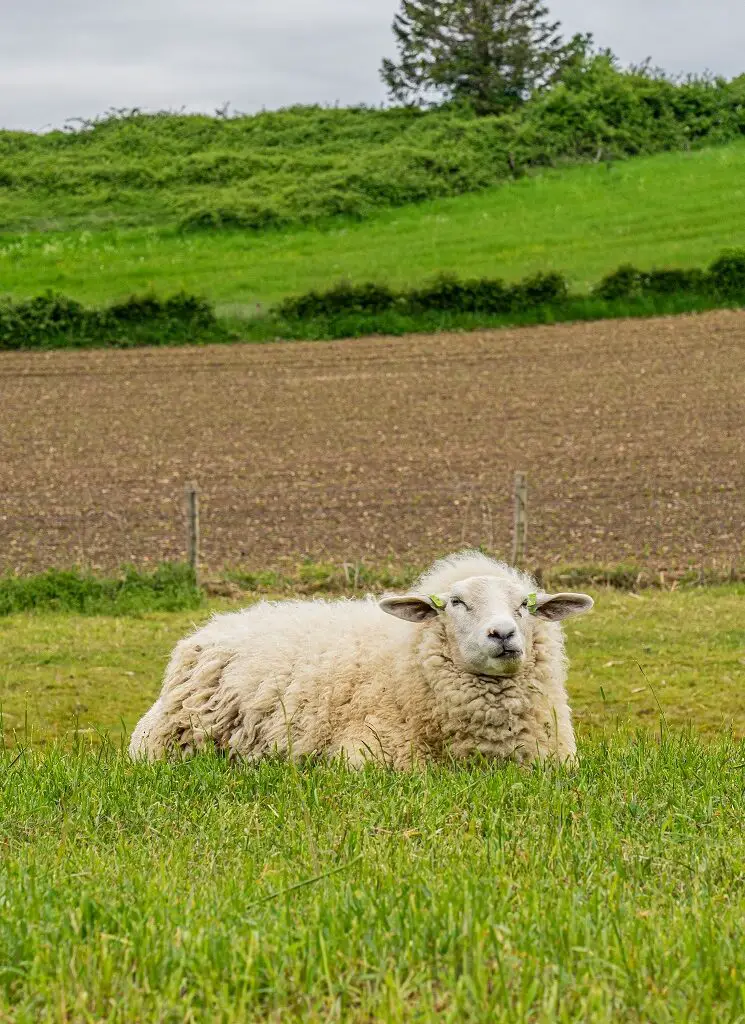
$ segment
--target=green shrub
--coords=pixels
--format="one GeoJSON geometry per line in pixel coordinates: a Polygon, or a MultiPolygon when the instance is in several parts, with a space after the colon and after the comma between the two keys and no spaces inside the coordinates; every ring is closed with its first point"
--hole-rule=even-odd
{"type": "Polygon", "coordinates": [[[603,278],[593,291],[594,295],[607,301],[639,298],[646,295],[719,295],[723,297],[745,297],[745,250],[728,250],[713,262],[707,272],[697,268],[689,269],[667,269],[644,271],[627,264],[603,278]]]}
{"type": "Polygon", "coordinates": [[[559,305],[567,299],[569,292],[568,283],[562,274],[554,272],[549,273],[539,273],[523,281],[513,289],[513,309],[530,309],[543,306],[559,305]]]}
{"type": "Polygon", "coordinates": [[[390,288],[372,283],[358,285],[342,282],[324,292],[312,291],[300,297],[287,299],[277,307],[279,315],[290,318],[305,319],[336,315],[340,313],[354,312],[376,314],[392,308],[396,301],[396,295],[390,288]]]}
{"type": "Polygon", "coordinates": [[[728,250],[710,265],[708,276],[711,288],[718,293],[725,296],[734,296],[745,295],[745,250],[728,250]]]}
{"type": "Polygon", "coordinates": [[[412,289],[400,295],[401,307],[407,311],[418,313],[447,309],[471,312],[481,311],[498,312],[508,311],[511,304],[511,290],[499,278],[493,281],[485,280],[461,281],[453,275],[443,274],[419,288],[412,289]]]}
{"type": "Polygon", "coordinates": [[[203,115],[115,113],[81,125],[80,130],[42,134],[0,131],[0,229],[60,223],[100,223],[102,209],[110,223],[174,223],[189,231],[239,230],[258,231],[290,224],[309,224],[340,216],[360,219],[382,209],[480,190],[533,169],[580,161],[609,161],[644,154],[729,142],[745,134],[745,76],[731,81],[703,79],[677,82],[640,70],[622,71],[601,55],[579,68],[563,83],[538,95],[511,114],[478,118],[464,108],[445,108],[429,112],[407,109],[330,109],[299,107],[251,116],[212,118],[203,115]]]}
{"type": "Polygon", "coordinates": [[[643,275],[638,269],[629,264],[624,264],[615,271],[603,278],[593,291],[593,294],[603,299],[611,301],[619,299],[628,299],[636,297],[641,294],[643,275]]]}
{"type": "Polygon", "coordinates": [[[462,281],[453,275],[443,274],[422,286],[397,293],[384,286],[373,284],[353,285],[341,284],[325,292],[312,291],[302,296],[286,300],[276,308],[276,314],[291,320],[304,320],[350,314],[376,314],[395,309],[404,314],[413,314],[439,311],[498,314],[560,304],[568,298],[568,285],[564,277],[556,272],[536,275],[516,285],[509,286],[499,279],[478,279],[462,281]]]}
{"type": "Polygon", "coordinates": [[[671,269],[653,270],[642,275],[642,289],[645,294],[668,295],[687,293],[696,294],[705,294],[709,286],[707,275],[703,270],[695,269],[671,269]]]}
{"type": "Polygon", "coordinates": [[[0,350],[111,344],[163,343],[180,340],[222,336],[225,332],[216,317],[212,306],[204,299],[185,293],[179,293],[163,300],[153,295],[134,296],[104,309],[88,309],[77,302],[62,295],[49,293],[31,299],[15,302],[9,299],[0,300],[0,350]]]}
{"type": "Polygon", "coordinates": [[[92,325],[88,313],[81,304],[62,295],[48,294],[14,303],[10,301],[0,302],[0,349],[6,349],[34,347],[45,343],[58,344],[67,336],[89,337],[92,325]]]}
{"type": "Polygon", "coordinates": [[[281,226],[287,221],[276,208],[267,204],[254,203],[240,206],[224,206],[201,208],[187,214],[179,222],[180,229],[187,232],[232,229],[255,231],[281,226]]]}

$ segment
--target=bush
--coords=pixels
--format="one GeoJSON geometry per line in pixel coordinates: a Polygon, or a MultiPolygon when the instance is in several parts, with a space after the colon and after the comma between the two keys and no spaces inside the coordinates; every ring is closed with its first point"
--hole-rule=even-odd
{"type": "Polygon", "coordinates": [[[568,284],[562,275],[555,273],[537,274],[514,286],[509,286],[500,279],[461,280],[452,275],[442,274],[423,286],[397,293],[386,287],[375,284],[357,285],[341,284],[326,292],[313,291],[299,297],[286,300],[275,309],[278,316],[293,320],[306,320],[350,314],[377,314],[393,309],[405,314],[418,314],[439,311],[493,314],[501,314],[544,306],[559,305],[568,298],[568,284]]]}
{"type": "Polygon", "coordinates": [[[48,293],[38,297],[23,301],[0,300],[0,350],[109,344],[163,343],[191,338],[218,337],[225,333],[207,300],[186,293],[180,293],[163,300],[153,295],[132,296],[128,299],[104,309],[88,309],[79,303],[62,295],[48,293]]]}
{"type": "Polygon", "coordinates": [[[380,313],[392,308],[396,301],[396,295],[390,288],[372,283],[356,285],[347,282],[343,282],[324,292],[311,291],[300,297],[287,299],[277,307],[278,315],[293,319],[309,319],[332,316],[342,313],[380,313]]]}
{"type": "Polygon", "coordinates": [[[89,337],[92,326],[88,313],[81,304],[62,295],[48,293],[41,296],[15,303],[8,301],[0,302],[0,349],[36,347],[45,343],[58,344],[63,338],[71,336],[89,337]]]}
{"type": "Polygon", "coordinates": [[[275,207],[256,203],[236,207],[226,206],[198,209],[185,215],[179,222],[180,229],[187,232],[232,229],[259,231],[274,227],[281,227],[286,219],[275,207]]]}
{"type": "Polygon", "coordinates": [[[523,281],[513,289],[513,309],[531,309],[543,306],[559,305],[567,299],[569,293],[568,282],[560,273],[550,272],[552,273],[540,273],[523,281]]]}
{"type": "MultiPolygon", "coordinates": [[[[497,278],[493,279],[483,278],[469,283],[469,297],[464,296],[464,301],[460,307],[455,307],[463,310],[493,314],[509,313],[515,305],[515,288],[507,285],[503,280],[497,278]]],[[[446,304],[442,306],[430,308],[448,308],[446,304]]]]}
{"type": "Polygon", "coordinates": [[[699,269],[664,269],[662,270],[654,270],[642,275],[642,289],[644,293],[654,295],[669,295],[686,293],[693,294],[706,294],[708,287],[707,273],[699,269]]]}
{"type": "Polygon", "coordinates": [[[643,276],[641,272],[630,264],[624,264],[615,271],[603,278],[593,291],[593,294],[600,298],[611,301],[621,299],[631,299],[641,294],[643,276]]]}
{"type": "Polygon", "coordinates": [[[745,79],[672,81],[640,69],[621,71],[607,56],[596,56],[573,71],[564,82],[535,96],[511,114],[478,118],[465,108],[445,108],[428,112],[411,109],[330,109],[299,107],[251,116],[212,118],[203,115],[114,113],[67,132],[31,133],[0,131],[0,184],[4,197],[1,229],[69,222],[98,224],[103,205],[110,223],[175,223],[189,231],[237,229],[253,232],[290,224],[309,224],[340,216],[360,219],[382,209],[480,190],[538,168],[569,162],[609,160],[733,141],[745,134],[745,79]]]}
{"type": "Polygon", "coordinates": [[[189,329],[210,329],[216,327],[217,321],[213,308],[206,299],[185,292],[180,292],[162,301],[153,295],[132,296],[120,303],[114,304],[101,314],[103,320],[119,326],[145,325],[166,327],[172,332],[181,327],[189,329]]]}
{"type": "Polygon", "coordinates": [[[728,250],[710,265],[708,274],[710,286],[715,292],[724,296],[745,296],[745,250],[728,250]]]}
{"type": "MultiPolygon", "coordinates": [[[[401,294],[400,301],[402,308],[409,312],[415,313],[446,309],[472,311],[476,311],[477,307],[483,307],[488,301],[488,286],[490,282],[483,281],[463,282],[452,275],[442,274],[423,286],[401,294]]],[[[494,280],[494,297],[506,295],[510,292],[501,281],[494,280]]]]}
{"type": "Polygon", "coordinates": [[[729,250],[712,263],[707,272],[697,268],[689,269],[663,269],[644,272],[630,265],[624,265],[601,280],[592,293],[596,296],[606,300],[627,300],[645,296],[687,294],[700,295],[717,295],[727,298],[745,296],[745,250],[729,250]]]}

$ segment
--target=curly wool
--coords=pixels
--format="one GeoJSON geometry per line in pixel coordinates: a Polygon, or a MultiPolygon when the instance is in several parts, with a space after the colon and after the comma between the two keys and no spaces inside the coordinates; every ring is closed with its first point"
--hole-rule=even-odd
{"type": "MultiPolygon", "coordinates": [[[[246,610],[216,616],[177,645],[167,667],[160,696],[135,729],[130,746],[131,756],[153,759],[171,755],[189,755],[210,744],[235,757],[254,760],[277,753],[296,758],[306,755],[343,756],[354,766],[372,758],[397,768],[407,768],[422,760],[475,754],[525,763],[555,755],[561,761],[573,758],[576,748],[565,684],[567,666],[560,624],[536,619],[532,624],[532,640],[520,671],[512,677],[486,679],[458,669],[452,657],[444,624],[440,616],[415,624],[383,614],[374,598],[357,600],[262,602],[246,610]]],[[[472,576],[496,576],[535,589],[533,579],[477,552],[466,552],[437,562],[413,589],[416,594],[439,593],[472,576]]]]}

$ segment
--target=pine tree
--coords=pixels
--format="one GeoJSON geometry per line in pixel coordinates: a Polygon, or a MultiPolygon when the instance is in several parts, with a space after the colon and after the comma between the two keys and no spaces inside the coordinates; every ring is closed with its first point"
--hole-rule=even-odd
{"type": "Polygon", "coordinates": [[[553,83],[568,66],[576,64],[588,51],[591,41],[590,35],[577,35],[567,43],[560,37],[560,23],[549,20],[547,7],[539,0],[404,0],[392,26],[399,52],[399,61],[383,60],[381,76],[395,102],[422,104],[431,100],[467,102],[479,114],[500,112],[520,104],[535,91],[553,83]]]}

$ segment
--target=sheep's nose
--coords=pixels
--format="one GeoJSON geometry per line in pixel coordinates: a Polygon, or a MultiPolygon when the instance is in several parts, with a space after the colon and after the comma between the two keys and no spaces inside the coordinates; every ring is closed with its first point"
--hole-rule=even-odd
{"type": "Polygon", "coordinates": [[[487,636],[491,639],[505,641],[512,639],[516,634],[516,629],[514,625],[506,623],[492,626],[487,632],[487,636]]]}

